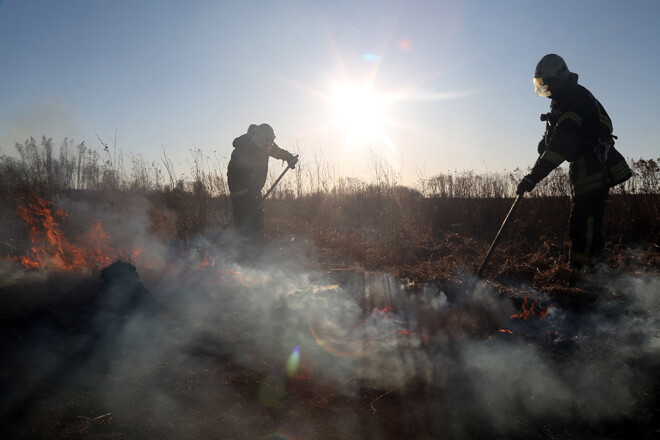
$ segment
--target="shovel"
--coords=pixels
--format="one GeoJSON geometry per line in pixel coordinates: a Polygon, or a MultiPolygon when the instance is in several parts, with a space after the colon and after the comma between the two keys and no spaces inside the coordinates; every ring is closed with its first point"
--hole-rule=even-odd
{"type": "Polygon", "coordinates": [[[496,246],[507,223],[509,219],[512,215],[523,195],[517,195],[508,213],[503,222],[484,259],[481,265],[474,278],[470,284],[469,288],[469,292],[472,292],[472,289],[478,278],[479,278],[488,262],[496,246]]]}

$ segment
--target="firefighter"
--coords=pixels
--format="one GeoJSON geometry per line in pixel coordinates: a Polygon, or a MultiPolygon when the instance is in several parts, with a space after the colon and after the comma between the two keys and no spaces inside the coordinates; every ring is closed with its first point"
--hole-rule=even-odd
{"type": "Polygon", "coordinates": [[[545,134],[538,147],[539,157],[529,174],[524,177],[517,187],[517,194],[521,195],[531,190],[554,169],[566,161],[570,162],[569,171],[571,186],[571,208],[569,225],[571,244],[569,260],[572,267],[580,269],[603,260],[604,242],[602,231],[603,216],[610,188],[629,179],[632,173],[622,155],[615,149],[612,123],[602,104],[584,87],[578,84],[578,75],[570,71],[562,58],[555,54],[548,54],[539,61],[535,69],[534,80],[537,95],[551,99],[550,112],[540,116],[546,123],[545,134]]]}
{"type": "Polygon", "coordinates": [[[233,151],[228,165],[227,178],[232,204],[235,229],[243,236],[259,241],[263,238],[264,220],[263,207],[260,207],[262,199],[262,190],[267,178],[269,157],[283,160],[287,162],[289,167],[293,169],[298,161],[297,157],[285,150],[278,147],[274,142],[275,136],[273,128],[268,123],[259,125],[251,124],[246,133],[233,140],[233,151]]]}

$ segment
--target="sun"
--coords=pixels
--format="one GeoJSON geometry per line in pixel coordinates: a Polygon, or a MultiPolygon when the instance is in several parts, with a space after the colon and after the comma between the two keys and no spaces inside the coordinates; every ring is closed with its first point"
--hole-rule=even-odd
{"type": "Polygon", "coordinates": [[[388,119],[387,115],[388,99],[386,95],[378,92],[370,85],[356,85],[350,82],[339,82],[334,84],[328,96],[332,104],[336,124],[344,129],[348,140],[355,142],[365,142],[384,138],[388,119]]]}
{"type": "Polygon", "coordinates": [[[364,56],[364,61],[373,64],[367,69],[360,69],[360,74],[350,73],[351,69],[346,65],[342,57],[337,53],[338,64],[332,76],[323,75],[315,78],[316,87],[283,76],[279,79],[317,99],[320,105],[307,111],[303,116],[308,124],[301,135],[319,139],[334,151],[343,163],[356,165],[376,159],[382,159],[398,169],[402,167],[403,157],[399,144],[434,140],[434,136],[427,130],[420,129],[410,109],[410,103],[417,102],[426,103],[462,97],[472,92],[439,92],[435,90],[424,90],[429,83],[439,78],[440,74],[393,84],[389,76],[383,76],[379,56],[364,56]]]}

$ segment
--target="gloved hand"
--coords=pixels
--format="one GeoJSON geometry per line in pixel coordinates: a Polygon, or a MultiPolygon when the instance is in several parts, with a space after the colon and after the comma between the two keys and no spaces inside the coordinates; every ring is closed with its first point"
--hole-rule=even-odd
{"type": "Polygon", "coordinates": [[[536,183],[529,175],[525,176],[519,184],[517,188],[516,194],[521,195],[532,190],[535,187],[536,183]]]}
{"type": "Polygon", "coordinates": [[[298,161],[298,156],[291,154],[287,160],[288,166],[289,168],[294,169],[298,161]]]}

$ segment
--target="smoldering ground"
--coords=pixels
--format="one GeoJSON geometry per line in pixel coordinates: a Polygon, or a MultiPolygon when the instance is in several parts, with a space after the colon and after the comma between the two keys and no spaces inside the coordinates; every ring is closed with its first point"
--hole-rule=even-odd
{"type": "MultiPolygon", "coordinates": [[[[463,288],[445,290],[435,285],[412,285],[388,275],[353,271],[330,275],[311,264],[296,266],[280,248],[266,248],[255,254],[238,253],[230,237],[218,245],[203,239],[183,250],[148,237],[143,226],[136,222],[133,231],[148,258],[134,265],[121,263],[101,279],[98,272],[47,273],[22,270],[15,263],[3,263],[2,295],[29,295],[39,291],[47,306],[26,308],[7,321],[2,336],[1,386],[3,430],[13,437],[212,438],[508,438],[533,434],[546,438],[607,437],[612,430],[650,439],[655,430],[660,342],[658,319],[660,281],[656,275],[628,274],[604,270],[595,279],[602,287],[596,301],[576,308],[526,288],[526,294],[547,309],[547,317],[510,318],[520,312],[521,303],[483,285],[471,292],[463,288]]],[[[313,259],[314,249],[304,249],[308,260],[313,259]]],[[[123,227],[127,240],[132,227],[123,227]]]]}
{"type": "MultiPolygon", "coordinates": [[[[346,409],[341,434],[347,438],[373,431],[367,415],[396,400],[403,409],[398,415],[418,431],[460,438],[480,429],[509,436],[521,428],[567,423],[610,424],[622,419],[645,424],[644,393],[653,388],[658,362],[658,280],[650,276],[621,275],[609,284],[609,296],[587,311],[567,311],[552,305],[546,319],[520,323],[508,318],[517,311],[511,301],[488,289],[450,298],[428,285],[417,290],[385,275],[373,275],[339,286],[322,273],[297,272],[266,255],[246,266],[226,261],[221,269],[200,271],[189,267],[153,274],[145,297],[124,310],[113,302],[91,302],[97,309],[85,309],[79,321],[57,322],[58,316],[30,323],[18,342],[4,341],[6,356],[3,362],[3,407],[18,435],[34,427],[85,428],[96,417],[110,413],[113,420],[94,429],[130,436],[152,435],[170,437],[259,438],[276,431],[290,417],[314,432],[313,414],[297,414],[300,406],[317,404],[321,418],[324,399],[346,409]],[[365,311],[363,294],[382,295],[381,304],[365,311]],[[497,329],[513,329],[513,335],[497,329]]],[[[118,289],[142,289],[137,279],[118,281],[118,289]]],[[[125,299],[123,292],[104,292],[125,299]]]]}

